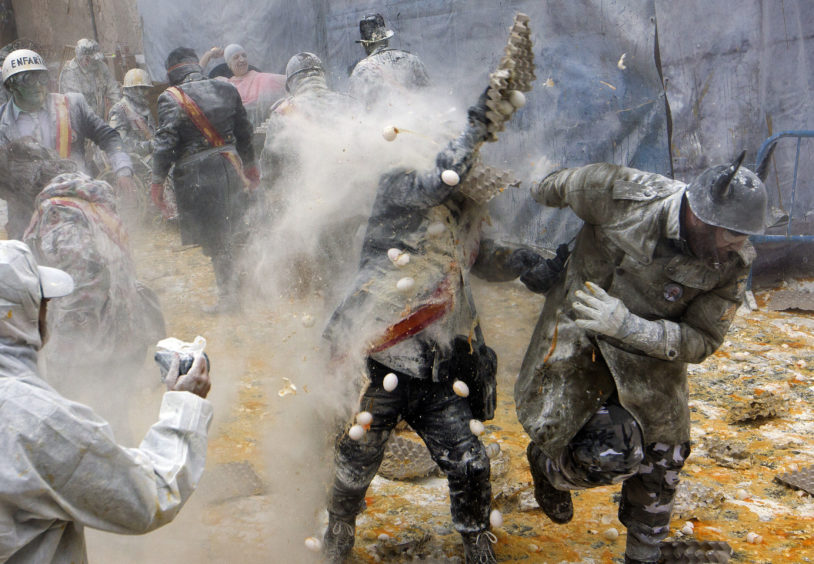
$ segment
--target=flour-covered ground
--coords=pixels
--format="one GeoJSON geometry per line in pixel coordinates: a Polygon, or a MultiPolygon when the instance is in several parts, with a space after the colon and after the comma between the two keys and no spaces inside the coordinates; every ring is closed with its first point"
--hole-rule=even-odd
{"type": "MultiPolygon", "coordinates": [[[[200,306],[213,300],[211,267],[198,249],[182,248],[174,231],[157,227],[151,234],[134,239],[140,278],[159,293],[171,335],[187,340],[204,334],[212,361],[213,390],[210,396],[216,408],[206,473],[201,486],[175,522],[147,536],[126,538],[102,533],[89,534],[90,562],[148,563],[239,563],[320,562],[319,555],[305,548],[306,537],[322,537],[324,497],[330,476],[332,420],[326,414],[326,393],[336,376],[319,361],[325,347],[319,336],[325,312],[322,296],[282,293],[275,298],[248,296],[245,314],[215,317],[200,314],[200,306]]],[[[691,368],[693,452],[685,468],[672,528],[673,538],[724,541],[734,549],[733,562],[755,563],[806,562],[814,559],[814,498],[774,481],[777,475],[814,464],[814,359],[814,316],[804,312],[768,312],[764,307],[757,311],[741,310],[723,348],[705,363],[691,368]]],[[[550,523],[534,504],[524,451],[527,440],[513,413],[512,384],[543,300],[517,284],[477,285],[475,289],[487,339],[501,356],[498,417],[487,424],[484,442],[500,444],[500,454],[493,459],[493,505],[503,513],[503,525],[495,529],[499,562],[621,562],[626,534],[616,517],[618,486],[574,493],[575,519],[563,527],[550,523]]],[[[418,481],[399,482],[377,477],[367,495],[368,509],[359,517],[354,562],[463,561],[459,537],[451,528],[446,482],[435,475],[418,481]]],[[[134,399],[129,419],[139,428],[146,428],[156,415],[160,393],[157,369],[147,361],[140,379],[144,392],[134,399]]],[[[771,296],[758,293],[759,304],[771,296]]]]}

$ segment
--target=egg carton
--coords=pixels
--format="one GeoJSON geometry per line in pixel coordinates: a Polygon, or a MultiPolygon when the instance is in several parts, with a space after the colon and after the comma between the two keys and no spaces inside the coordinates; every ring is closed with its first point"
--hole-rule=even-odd
{"type": "Polygon", "coordinates": [[[716,512],[722,507],[726,500],[725,493],[704,485],[688,477],[679,481],[674,501],[673,514],[674,518],[689,519],[703,517],[708,514],[716,512]]]}
{"type": "Polygon", "coordinates": [[[515,187],[519,185],[519,181],[514,176],[511,172],[489,166],[484,164],[478,159],[472,165],[460,187],[458,192],[480,205],[483,205],[505,189],[509,187],[515,187]]]}
{"type": "Polygon", "coordinates": [[[711,437],[705,441],[708,455],[721,466],[736,469],[744,469],[752,466],[752,461],[751,456],[745,444],[736,441],[718,438],[719,437],[711,437]]]}
{"type": "Polygon", "coordinates": [[[418,559],[423,561],[429,554],[432,550],[431,544],[435,537],[430,532],[424,531],[410,531],[406,539],[386,537],[380,537],[372,549],[380,559],[386,559],[390,561],[410,561],[418,559]]]}
{"type": "Polygon", "coordinates": [[[534,58],[530,36],[529,17],[519,12],[515,17],[504,53],[496,70],[489,75],[489,84],[486,95],[486,116],[489,121],[488,129],[489,141],[497,141],[497,133],[504,130],[506,124],[518,107],[511,102],[513,92],[529,92],[532,88],[532,83],[535,79],[534,68],[534,58]]]}
{"type": "Polygon", "coordinates": [[[437,465],[432,459],[428,449],[418,438],[412,439],[393,432],[387,443],[383,460],[378,470],[378,474],[388,479],[395,480],[403,480],[421,478],[435,473],[440,470],[437,465]]]}
{"type": "Polygon", "coordinates": [[[732,555],[732,548],[724,541],[708,541],[682,540],[680,541],[665,541],[660,544],[661,552],[661,558],[660,563],[669,564],[692,564],[715,563],[728,563],[732,555]]]}
{"type": "Polygon", "coordinates": [[[802,490],[813,496],[814,494],[814,465],[792,472],[784,473],[776,476],[775,480],[792,488],[802,490]]]}
{"type": "Polygon", "coordinates": [[[787,410],[787,401],[782,395],[769,392],[764,392],[763,394],[755,396],[731,407],[727,419],[727,423],[744,423],[775,418],[785,414],[787,410]]]}

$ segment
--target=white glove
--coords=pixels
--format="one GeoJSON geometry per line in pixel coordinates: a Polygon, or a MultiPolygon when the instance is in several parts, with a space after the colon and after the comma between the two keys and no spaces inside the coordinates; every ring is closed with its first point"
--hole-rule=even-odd
{"type": "Polygon", "coordinates": [[[578,290],[574,293],[578,300],[571,305],[579,317],[574,322],[581,328],[617,339],[651,356],[665,360],[676,360],[680,351],[681,329],[677,323],[663,319],[654,321],[650,321],[631,313],[622,301],[609,295],[601,288],[592,282],[586,281],[585,286],[589,293],[578,290]]]}
{"type": "Polygon", "coordinates": [[[602,288],[591,282],[587,281],[585,287],[589,293],[579,290],[574,293],[578,301],[572,304],[574,310],[579,316],[575,321],[578,326],[586,330],[615,338],[619,338],[623,335],[625,322],[629,314],[629,310],[622,301],[607,294],[602,288]]]}

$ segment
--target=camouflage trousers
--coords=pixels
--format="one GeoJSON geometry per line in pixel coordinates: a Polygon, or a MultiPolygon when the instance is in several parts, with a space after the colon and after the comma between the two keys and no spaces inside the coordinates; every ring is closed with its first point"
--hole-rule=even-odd
{"type": "Polygon", "coordinates": [[[690,453],[690,442],[674,445],[656,443],[644,444],[641,429],[632,415],[617,403],[614,397],[599,409],[579,431],[557,459],[550,458],[534,445],[531,450],[531,457],[536,471],[542,472],[556,489],[563,490],[584,489],[622,482],[621,502],[618,513],[619,519],[628,530],[626,554],[630,558],[647,562],[656,562],[660,556],[659,543],[669,534],[669,525],[680,471],[690,453]]]}
{"type": "Polygon", "coordinates": [[[435,382],[430,378],[414,378],[396,371],[368,358],[368,372],[372,381],[361,401],[360,411],[369,411],[374,418],[364,439],[357,441],[350,439],[346,431],[337,441],[335,453],[336,471],[328,507],[329,513],[345,521],[352,521],[365,507],[365,494],[382,461],[387,440],[400,419],[405,419],[426,444],[433,459],[447,476],[449,487],[451,513],[453,526],[459,533],[475,533],[488,529],[491,498],[490,463],[483,445],[468,427],[472,416],[468,401],[454,393],[450,381],[435,382]],[[383,388],[383,377],[390,372],[395,372],[399,379],[399,386],[390,393],[383,388]]]}

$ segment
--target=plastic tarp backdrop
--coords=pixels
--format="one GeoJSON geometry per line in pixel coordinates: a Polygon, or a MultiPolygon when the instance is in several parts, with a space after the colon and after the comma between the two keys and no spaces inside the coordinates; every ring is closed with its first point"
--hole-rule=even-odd
{"type": "MultiPolygon", "coordinates": [[[[325,61],[331,86],[344,91],[350,68],[365,55],[359,44],[358,20],[367,13],[380,12],[395,34],[389,45],[413,52],[423,59],[434,82],[448,86],[463,107],[475,101],[501,56],[515,12],[529,14],[534,44],[537,80],[524,108],[518,112],[498,143],[484,149],[486,162],[509,169],[524,182],[520,190],[508,190],[493,200],[494,227],[504,240],[529,243],[551,249],[574,236],[580,224],[570,213],[542,208],[528,197],[528,187],[556,168],[605,161],[641,168],[688,180],[708,165],[728,161],[742,149],[747,149],[747,162],[752,164],[762,140],[778,130],[814,128],[809,60],[814,56],[814,13],[804,0],[748,0],[671,2],[660,0],[537,0],[521,1],[469,0],[412,0],[390,1],[314,0],[222,3],[211,0],[139,0],[146,60],[154,79],[165,80],[163,61],[172,49],[184,44],[202,53],[212,46],[238,42],[246,48],[250,62],[266,72],[282,72],[289,57],[299,51],[313,51],[325,61]]],[[[777,205],[789,202],[794,151],[780,145],[770,172],[769,187],[777,205]]],[[[795,217],[801,217],[814,206],[811,158],[801,162],[795,217]]]]}

